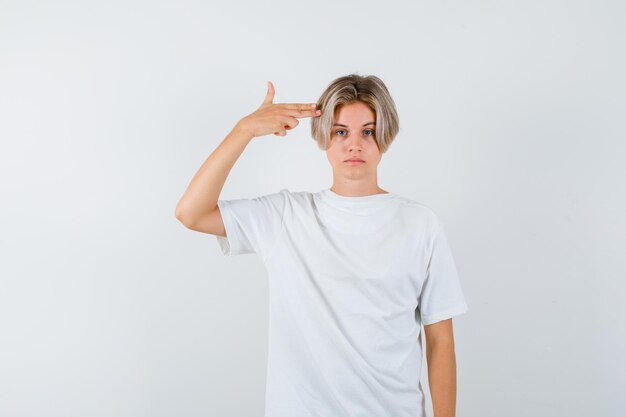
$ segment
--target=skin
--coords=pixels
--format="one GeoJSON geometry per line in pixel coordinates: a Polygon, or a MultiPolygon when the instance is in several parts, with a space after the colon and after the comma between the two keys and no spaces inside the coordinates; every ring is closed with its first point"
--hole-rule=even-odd
{"type": "Polygon", "coordinates": [[[259,137],[271,134],[278,136],[286,136],[288,131],[299,125],[298,119],[310,117],[319,117],[321,113],[316,107],[316,103],[273,103],[275,92],[273,83],[268,82],[268,88],[265,98],[257,110],[239,120],[228,134],[204,162],[195,174],[175,209],[175,217],[188,228],[193,230],[225,237],[226,233],[217,203],[228,175],[238,159],[253,139],[259,137]]]}
{"type": "MultiPolygon", "coordinates": [[[[258,109],[240,120],[204,162],[193,178],[176,207],[175,216],[189,229],[225,237],[226,233],[217,202],[224,184],[232,168],[247,146],[254,138],[267,135],[286,136],[288,131],[298,126],[300,118],[319,117],[321,112],[315,108],[315,103],[274,103],[275,86],[269,81],[266,97],[258,109]]],[[[375,125],[362,126],[375,120],[375,113],[363,102],[346,103],[335,111],[335,124],[341,124],[346,126],[333,126],[331,141],[326,153],[333,170],[333,183],[331,190],[343,196],[363,196],[388,192],[377,185],[377,167],[382,157],[374,137],[375,125]],[[343,161],[354,157],[363,159],[366,163],[358,165],[349,165],[343,161]]],[[[452,327],[452,319],[425,326],[426,350],[430,390],[433,401],[434,417],[454,417],[456,392],[456,368],[452,327]]]]}
{"type": "Polygon", "coordinates": [[[426,356],[428,368],[428,379],[433,407],[434,417],[455,417],[456,403],[456,362],[452,319],[447,319],[433,324],[424,326],[424,330],[426,341],[426,356]]]}
{"type": "Polygon", "coordinates": [[[365,196],[375,194],[388,193],[377,185],[377,169],[382,157],[375,139],[375,124],[367,124],[376,121],[375,114],[367,104],[358,101],[344,104],[335,110],[335,119],[331,134],[331,140],[326,152],[327,158],[333,170],[333,184],[330,189],[335,193],[345,196],[365,196]],[[357,165],[351,165],[344,161],[351,158],[357,158],[364,159],[364,163],[357,165]]]}
{"type": "MultiPolygon", "coordinates": [[[[375,123],[375,114],[367,104],[358,101],[345,104],[335,110],[335,120],[331,135],[331,141],[326,153],[333,170],[333,183],[331,190],[343,196],[364,196],[388,192],[379,187],[377,183],[377,168],[382,156],[375,138],[375,123]],[[344,161],[351,158],[361,158],[366,162],[359,165],[350,165],[344,161]]],[[[429,385],[433,404],[434,417],[454,417],[456,405],[456,363],[453,333],[452,318],[424,326],[429,385]]]]}

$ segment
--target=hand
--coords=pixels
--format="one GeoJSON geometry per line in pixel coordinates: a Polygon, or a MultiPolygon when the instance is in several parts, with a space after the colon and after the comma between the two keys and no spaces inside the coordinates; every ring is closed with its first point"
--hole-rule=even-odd
{"type": "Polygon", "coordinates": [[[295,128],[300,123],[296,118],[313,117],[317,117],[321,115],[321,111],[317,109],[315,103],[304,104],[300,103],[273,103],[275,91],[271,80],[268,84],[268,90],[265,99],[259,108],[254,112],[241,119],[237,124],[239,128],[243,129],[255,137],[263,136],[272,133],[278,136],[286,136],[288,130],[295,128]]]}

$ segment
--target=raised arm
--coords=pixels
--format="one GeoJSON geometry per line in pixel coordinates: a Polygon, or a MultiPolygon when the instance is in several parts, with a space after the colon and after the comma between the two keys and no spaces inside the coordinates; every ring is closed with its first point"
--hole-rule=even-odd
{"type": "Polygon", "coordinates": [[[241,119],[204,162],[194,176],[186,190],[176,206],[175,213],[176,218],[188,228],[194,230],[216,235],[226,236],[224,227],[217,203],[222,189],[227,177],[235,163],[253,138],[273,133],[278,136],[286,136],[287,130],[291,130],[299,124],[297,118],[308,117],[316,117],[320,115],[319,111],[315,109],[315,104],[273,104],[273,100],[275,92],[272,82],[268,82],[268,91],[262,104],[255,112],[241,119]]]}
{"type": "Polygon", "coordinates": [[[175,217],[189,229],[222,236],[226,236],[224,227],[217,203],[220,194],[227,177],[231,169],[253,137],[245,128],[237,124],[203,163],[192,179],[188,187],[175,208],[175,217]]]}

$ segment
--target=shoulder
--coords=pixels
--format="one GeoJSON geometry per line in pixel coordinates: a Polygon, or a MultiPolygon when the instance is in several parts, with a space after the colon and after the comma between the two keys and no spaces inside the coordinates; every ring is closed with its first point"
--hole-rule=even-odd
{"type": "Polygon", "coordinates": [[[279,190],[281,191],[253,196],[246,196],[233,199],[228,199],[222,198],[218,199],[218,206],[222,212],[232,210],[242,213],[247,211],[255,215],[260,215],[264,213],[283,212],[286,206],[288,197],[284,190],[279,190]]]}
{"type": "Polygon", "coordinates": [[[270,203],[276,205],[284,205],[289,198],[290,198],[290,194],[289,190],[285,189],[278,190],[280,191],[261,195],[252,198],[250,199],[262,202],[270,203]]]}
{"type": "Polygon", "coordinates": [[[292,205],[297,204],[311,204],[314,199],[314,193],[306,191],[293,191],[286,188],[282,188],[277,194],[281,196],[279,198],[292,205]]]}
{"type": "Polygon", "coordinates": [[[396,195],[398,202],[399,202],[401,215],[405,216],[405,220],[406,220],[423,230],[427,230],[431,235],[437,232],[441,226],[441,222],[440,218],[432,207],[421,202],[401,195],[396,195]]]}
{"type": "Polygon", "coordinates": [[[286,188],[283,188],[278,191],[271,193],[260,195],[252,198],[242,199],[254,205],[252,207],[266,208],[278,212],[282,215],[287,212],[291,212],[295,207],[302,207],[310,204],[309,202],[311,194],[303,191],[292,191],[286,188]]]}

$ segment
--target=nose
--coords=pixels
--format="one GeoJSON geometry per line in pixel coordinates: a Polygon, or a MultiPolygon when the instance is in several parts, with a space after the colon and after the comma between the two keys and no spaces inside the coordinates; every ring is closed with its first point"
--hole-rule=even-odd
{"type": "Polygon", "coordinates": [[[355,150],[361,151],[362,147],[362,143],[361,141],[362,139],[357,137],[353,137],[348,139],[348,149],[351,151],[357,151],[355,150]]]}

